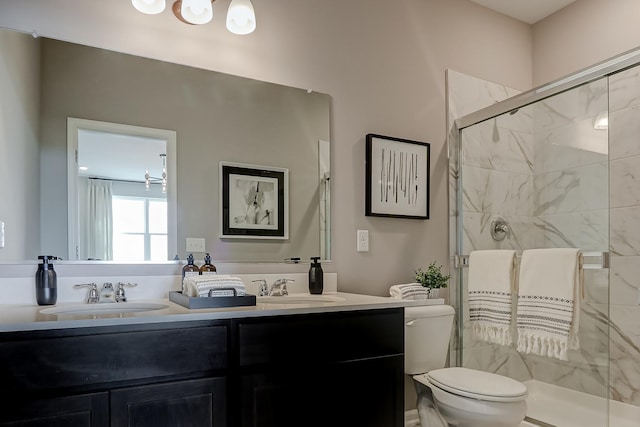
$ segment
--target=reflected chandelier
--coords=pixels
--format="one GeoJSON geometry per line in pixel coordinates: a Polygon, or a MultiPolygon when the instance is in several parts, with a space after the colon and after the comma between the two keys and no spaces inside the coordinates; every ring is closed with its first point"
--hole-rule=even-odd
{"type": "Polygon", "coordinates": [[[166,154],[159,154],[162,160],[162,176],[159,178],[150,176],[148,168],[145,173],[145,187],[148,192],[152,183],[162,183],[162,193],[166,193],[167,185],[167,181],[166,158],[166,154]]]}
{"type": "MultiPolygon", "coordinates": [[[[232,0],[227,13],[226,26],[229,31],[235,34],[243,35],[248,34],[254,31],[256,27],[256,20],[253,6],[250,0],[232,0]]],[[[184,23],[197,25],[205,24],[211,21],[213,17],[213,13],[212,4],[214,0],[178,0],[173,3],[172,10],[175,16],[184,23]]],[[[166,7],[166,0],[132,0],[133,6],[139,11],[146,14],[158,14],[164,11],[166,7]]]]}

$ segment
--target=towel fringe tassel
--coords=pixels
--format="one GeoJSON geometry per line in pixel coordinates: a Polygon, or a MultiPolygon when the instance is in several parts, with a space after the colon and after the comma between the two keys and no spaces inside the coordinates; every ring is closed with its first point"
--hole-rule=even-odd
{"type": "Polygon", "coordinates": [[[518,352],[543,356],[552,357],[562,360],[567,361],[568,357],[567,353],[569,348],[578,348],[578,343],[577,336],[572,336],[570,340],[562,340],[555,337],[537,335],[532,333],[519,331],[517,348],[518,352]],[[571,340],[571,345],[568,344],[571,340]]]}
{"type": "Polygon", "coordinates": [[[478,322],[473,322],[472,330],[474,338],[492,343],[508,346],[512,345],[512,335],[510,329],[510,327],[485,324],[478,322]]]}

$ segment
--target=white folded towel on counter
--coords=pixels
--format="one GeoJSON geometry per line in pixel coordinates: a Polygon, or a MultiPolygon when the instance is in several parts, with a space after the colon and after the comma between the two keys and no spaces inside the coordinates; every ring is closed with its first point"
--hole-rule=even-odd
{"type": "Polygon", "coordinates": [[[240,278],[228,275],[206,275],[202,276],[186,276],[183,283],[183,295],[193,297],[205,297],[209,296],[209,291],[213,291],[211,296],[232,296],[234,292],[229,289],[235,289],[237,297],[246,295],[246,288],[244,283],[240,278]]]}
{"type": "Polygon", "coordinates": [[[408,284],[399,284],[391,286],[389,290],[391,297],[399,299],[412,300],[429,299],[429,290],[418,283],[410,283],[408,284]]]}

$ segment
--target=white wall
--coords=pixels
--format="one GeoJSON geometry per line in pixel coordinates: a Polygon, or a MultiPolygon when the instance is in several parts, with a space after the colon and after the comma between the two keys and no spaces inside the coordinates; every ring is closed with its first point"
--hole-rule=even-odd
{"type": "Polygon", "coordinates": [[[0,6],[0,26],[28,31],[34,30],[47,36],[298,87],[309,88],[332,95],[332,153],[333,263],[324,269],[338,272],[340,290],[385,295],[390,284],[411,279],[413,269],[435,260],[447,266],[447,162],[445,144],[445,69],[450,68],[481,78],[524,90],[532,86],[532,34],[530,26],[490,11],[466,0],[324,0],[320,1],[254,0],[259,27],[254,34],[243,37],[235,36],[224,30],[224,14],[230,0],[217,0],[214,4],[215,21],[204,27],[187,26],[176,20],[168,10],[160,16],[142,15],[134,10],[129,1],[35,0],[4,0],[0,6]],[[370,132],[430,142],[432,155],[431,172],[431,219],[427,221],[371,218],[364,217],[364,136],[370,132]],[[370,229],[370,253],[355,253],[356,229],[370,229]]]}
{"type": "Polygon", "coordinates": [[[39,169],[32,166],[39,164],[39,146],[38,141],[39,119],[39,43],[28,35],[2,33],[0,47],[0,87],[9,88],[0,94],[0,221],[5,222],[5,247],[0,249],[0,260],[15,259],[18,254],[29,252],[37,256],[40,235],[39,169]],[[4,58],[12,58],[11,62],[4,58]],[[15,108],[18,104],[23,108],[15,108]]]}
{"type": "Polygon", "coordinates": [[[541,21],[533,26],[533,82],[535,87],[588,67],[596,63],[640,46],[640,26],[638,22],[640,15],[640,2],[636,0],[580,0],[541,21]]]}

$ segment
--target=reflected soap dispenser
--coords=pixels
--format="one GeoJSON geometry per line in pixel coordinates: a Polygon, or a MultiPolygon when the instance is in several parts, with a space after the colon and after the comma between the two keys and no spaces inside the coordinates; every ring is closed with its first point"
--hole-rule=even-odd
{"type": "Polygon", "coordinates": [[[51,256],[38,256],[38,259],[43,261],[38,266],[36,273],[36,297],[38,305],[55,305],[57,298],[57,275],[54,269],[53,264],[48,262],[57,259],[57,257],[51,256]]]}
{"type": "Polygon", "coordinates": [[[184,283],[184,278],[189,276],[198,275],[200,274],[200,270],[199,267],[194,264],[194,259],[193,254],[189,254],[187,258],[187,264],[183,267],[182,272],[182,278],[184,283]]]}
{"type": "Polygon", "coordinates": [[[204,264],[200,268],[200,274],[203,275],[209,275],[216,274],[217,270],[215,266],[211,263],[211,257],[209,253],[206,253],[205,256],[204,260],[204,264]]]}
{"type": "Polygon", "coordinates": [[[309,270],[309,290],[310,294],[323,294],[323,271],[320,263],[319,262],[320,257],[311,257],[312,263],[309,270]]]}

